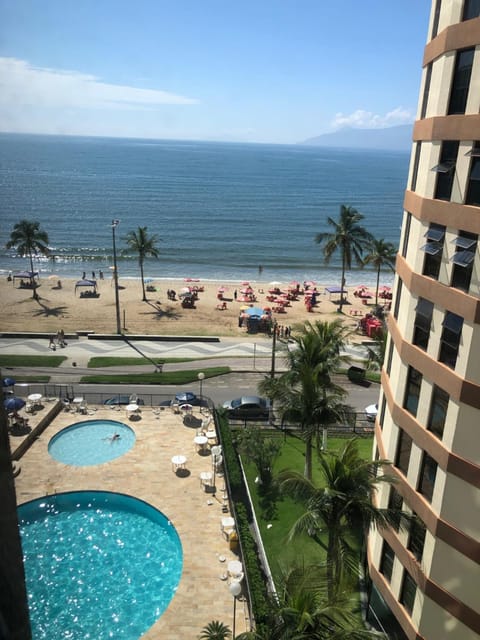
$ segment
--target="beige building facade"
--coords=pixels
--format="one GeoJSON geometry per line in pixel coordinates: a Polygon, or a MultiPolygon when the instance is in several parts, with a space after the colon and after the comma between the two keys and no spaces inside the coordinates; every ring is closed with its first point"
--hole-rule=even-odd
{"type": "Polygon", "coordinates": [[[393,487],[384,487],[376,497],[380,507],[397,506],[417,516],[416,524],[407,532],[393,529],[370,534],[369,561],[373,586],[370,601],[374,610],[388,609],[397,628],[391,637],[432,640],[478,640],[480,636],[480,254],[479,250],[480,220],[480,0],[433,0],[424,59],[417,117],[413,131],[413,141],[391,314],[388,320],[389,331],[375,431],[376,456],[392,461],[391,473],[398,480],[393,487]]]}

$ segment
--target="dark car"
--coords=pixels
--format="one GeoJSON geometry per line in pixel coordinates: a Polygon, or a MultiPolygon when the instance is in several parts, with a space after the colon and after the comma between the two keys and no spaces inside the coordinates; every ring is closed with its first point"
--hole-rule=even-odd
{"type": "Polygon", "coordinates": [[[112,397],[105,400],[104,403],[106,405],[127,405],[131,404],[144,405],[144,400],[140,398],[135,399],[131,396],[127,395],[117,395],[112,397]]]}
{"type": "Polygon", "coordinates": [[[243,396],[241,397],[224,403],[223,408],[227,410],[229,418],[237,418],[241,419],[254,418],[266,418],[269,416],[270,408],[270,403],[269,399],[263,398],[256,396],[243,396]]]}
{"type": "Polygon", "coordinates": [[[189,391],[179,392],[175,394],[174,402],[180,404],[200,405],[200,400],[194,393],[189,391]]]}

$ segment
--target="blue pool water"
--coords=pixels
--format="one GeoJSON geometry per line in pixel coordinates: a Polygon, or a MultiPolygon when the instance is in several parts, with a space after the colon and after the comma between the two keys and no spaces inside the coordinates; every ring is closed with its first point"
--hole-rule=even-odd
{"type": "Polygon", "coordinates": [[[132,448],[135,442],[135,433],[130,427],[120,422],[109,420],[89,420],[74,424],[58,432],[49,442],[48,449],[51,456],[58,461],[67,464],[77,466],[89,466],[108,462],[121,456],[132,448]]]}
{"type": "Polygon", "coordinates": [[[23,504],[18,508],[33,638],[37,640],[102,640],[107,639],[138,640],[164,612],[174,595],[181,576],[183,559],[181,543],[175,528],[163,514],[145,502],[126,495],[108,492],[82,491],[49,496],[23,504]]]}

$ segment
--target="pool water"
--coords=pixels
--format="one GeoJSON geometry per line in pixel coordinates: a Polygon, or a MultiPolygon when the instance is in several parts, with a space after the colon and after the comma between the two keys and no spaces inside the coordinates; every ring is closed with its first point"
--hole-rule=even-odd
{"type": "Polygon", "coordinates": [[[114,420],[89,420],[74,424],[58,432],[49,442],[48,449],[51,456],[58,461],[68,465],[81,466],[90,466],[107,462],[120,457],[132,448],[135,442],[135,433],[128,425],[114,420]]]}
{"type": "Polygon", "coordinates": [[[18,509],[33,639],[38,640],[101,640],[108,639],[138,640],[164,612],[174,595],[181,577],[183,558],[181,543],[175,528],[161,512],[144,502],[126,495],[108,492],[80,491],[49,496],[20,505],[18,509]]]}

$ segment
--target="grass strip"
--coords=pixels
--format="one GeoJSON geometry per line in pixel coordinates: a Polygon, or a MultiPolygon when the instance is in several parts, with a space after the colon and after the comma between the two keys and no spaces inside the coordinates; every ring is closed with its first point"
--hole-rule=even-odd
{"type": "Polygon", "coordinates": [[[205,379],[227,374],[231,372],[230,367],[214,367],[191,370],[166,372],[158,373],[151,372],[147,373],[113,374],[105,374],[82,376],[81,383],[102,384],[138,384],[173,385],[188,384],[194,382],[198,382],[198,373],[203,372],[205,375],[205,379]]]}
{"type": "Polygon", "coordinates": [[[54,355],[45,356],[37,355],[0,355],[0,367],[57,367],[67,359],[66,356],[54,355]]]}
{"type": "Polygon", "coordinates": [[[90,359],[88,363],[88,368],[105,368],[119,366],[139,366],[151,364],[152,359],[154,361],[159,365],[167,363],[177,363],[195,361],[199,358],[159,358],[151,357],[153,358],[131,357],[119,357],[97,356],[90,359]]]}

